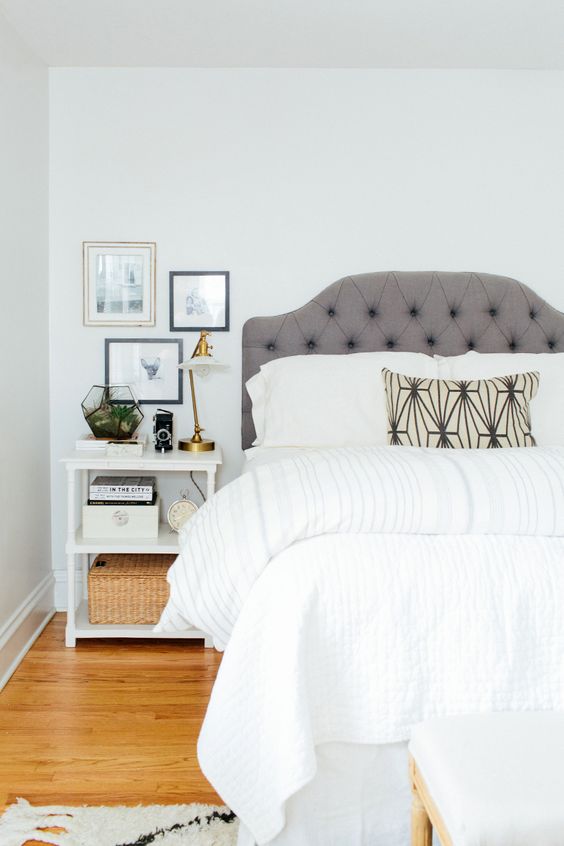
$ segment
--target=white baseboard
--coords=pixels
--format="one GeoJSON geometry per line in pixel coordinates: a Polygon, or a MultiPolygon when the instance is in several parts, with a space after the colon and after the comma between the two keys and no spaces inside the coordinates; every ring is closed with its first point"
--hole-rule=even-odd
{"type": "Polygon", "coordinates": [[[3,688],[29,649],[55,613],[53,593],[54,581],[53,574],[49,573],[28,596],[0,629],[0,690],[3,688]]]}

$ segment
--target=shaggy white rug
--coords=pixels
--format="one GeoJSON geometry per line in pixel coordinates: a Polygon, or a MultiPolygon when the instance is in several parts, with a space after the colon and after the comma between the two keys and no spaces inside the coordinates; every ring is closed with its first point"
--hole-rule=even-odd
{"type": "Polygon", "coordinates": [[[18,799],[17,804],[10,806],[0,819],[0,845],[5,846],[21,846],[28,840],[37,840],[53,846],[236,846],[238,822],[227,807],[194,804],[172,806],[104,807],[34,807],[22,799],[18,799]],[[67,830],[63,833],[54,834],[40,830],[48,827],[60,827],[67,830]]]}

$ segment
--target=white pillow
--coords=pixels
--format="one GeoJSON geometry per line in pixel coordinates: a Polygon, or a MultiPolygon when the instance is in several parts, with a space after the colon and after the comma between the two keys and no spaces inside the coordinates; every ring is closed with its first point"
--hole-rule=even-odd
{"type": "Polygon", "coordinates": [[[246,388],[251,399],[252,406],[251,410],[256,436],[252,446],[257,446],[262,444],[264,437],[264,428],[266,397],[266,379],[261,370],[246,382],[246,388]]]}
{"type": "Polygon", "coordinates": [[[539,446],[564,445],[564,353],[495,353],[489,354],[472,351],[463,355],[452,357],[435,356],[439,371],[439,378],[456,379],[478,379],[515,374],[534,370],[540,372],[540,382],[538,391],[530,406],[532,429],[536,441],[539,446]]]}
{"type": "Polygon", "coordinates": [[[392,351],[343,355],[306,355],[281,358],[262,366],[260,372],[246,383],[253,404],[252,413],[257,437],[253,444],[268,447],[304,447],[329,446],[387,445],[387,420],[384,385],[381,374],[383,367],[415,377],[438,378],[438,365],[431,356],[419,353],[405,353],[392,351]]]}

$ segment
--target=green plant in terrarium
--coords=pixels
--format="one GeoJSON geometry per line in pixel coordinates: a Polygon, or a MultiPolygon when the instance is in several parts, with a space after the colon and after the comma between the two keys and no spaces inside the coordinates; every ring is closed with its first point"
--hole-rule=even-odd
{"type": "Polygon", "coordinates": [[[124,440],[131,438],[139,426],[144,416],[129,386],[125,385],[107,386],[98,386],[94,385],[82,402],[82,408],[85,419],[95,437],[107,439],[124,440]]]}

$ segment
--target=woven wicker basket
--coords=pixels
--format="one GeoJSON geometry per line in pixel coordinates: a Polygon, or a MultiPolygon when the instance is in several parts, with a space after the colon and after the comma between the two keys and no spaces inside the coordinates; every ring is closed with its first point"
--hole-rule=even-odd
{"type": "Polygon", "coordinates": [[[169,596],[169,586],[166,580],[167,573],[176,556],[172,554],[101,554],[96,557],[89,571],[88,578],[88,603],[89,621],[93,624],[156,624],[169,596]]]}

